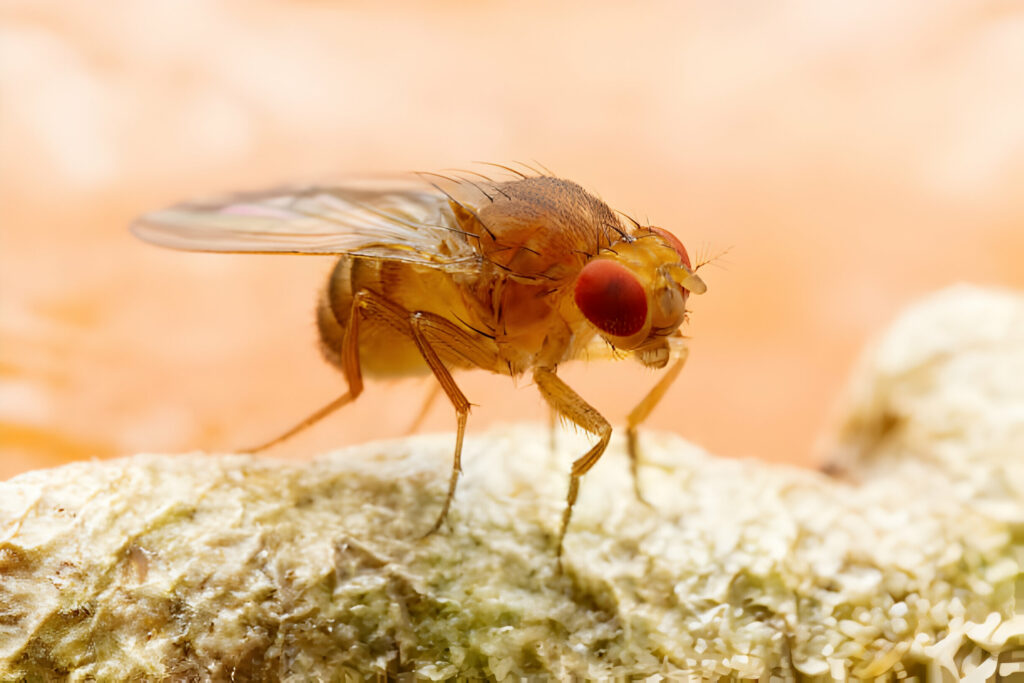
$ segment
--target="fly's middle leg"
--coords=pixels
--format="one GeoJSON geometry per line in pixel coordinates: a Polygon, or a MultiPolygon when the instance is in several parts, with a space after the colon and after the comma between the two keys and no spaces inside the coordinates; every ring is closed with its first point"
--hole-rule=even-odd
{"type": "Polygon", "coordinates": [[[497,351],[487,338],[481,338],[466,331],[441,316],[425,312],[415,312],[410,318],[412,336],[421,354],[455,408],[457,419],[456,443],[453,458],[453,465],[447,495],[441,511],[432,527],[425,535],[429,535],[437,531],[445,520],[453,500],[461,468],[461,453],[470,404],[443,363],[437,350],[442,349],[450,355],[465,361],[477,367],[492,368],[497,361],[497,351]]]}
{"type": "Polygon", "coordinates": [[[594,408],[585,401],[572,389],[559,378],[551,368],[537,368],[534,372],[534,379],[542,395],[553,409],[587,431],[598,436],[599,440],[588,452],[573,462],[567,498],[557,543],[557,556],[560,565],[564,539],[578,495],[580,479],[598,460],[606,449],[612,430],[609,422],[594,408]]]}

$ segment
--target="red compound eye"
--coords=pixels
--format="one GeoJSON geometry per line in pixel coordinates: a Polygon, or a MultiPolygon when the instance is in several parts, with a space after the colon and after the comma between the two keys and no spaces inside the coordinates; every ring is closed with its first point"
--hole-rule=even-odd
{"type": "Polygon", "coordinates": [[[606,258],[590,261],[582,270],[575,285],[574,298],[577,305],[586,318],[600,330],[613,336],[628,337],[641,330],[647,318],[647,299],[644,289],[636,277],[625,267],[606,258]]]}
{"type": "Polygon", "coordinates": [[[680,255],[681,260],[688,268],[692,267],[687,251],[681,241],[672,233],[662,228],[651,226],[650,231],[658,235],[674,248],[676,252],[680,255]]]}

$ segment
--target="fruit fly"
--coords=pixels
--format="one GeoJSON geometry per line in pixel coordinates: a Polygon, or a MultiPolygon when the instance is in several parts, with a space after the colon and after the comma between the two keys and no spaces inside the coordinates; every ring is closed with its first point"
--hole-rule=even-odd
{"type": "Polygon", "coordinates": [[[637,467],[636,431],[680,373],[688,353],[680,328],[685,319],[688,294],[706,291],[681,241],[667,230],[625,219],[574,182],[538,172],[529,174],[501,166],[512,174],[505,180],[422,174],[414,181],[323,186],[233,196],[222,200],[184,204],[142,216],[131,228],[138,238],[165,247],[195,251],[340,255],[319,298],[317,320],[324,356],[344,374],[349,390],[286,433],[254,450],[279,442],[356,399],[363,391],[363,376],[405,376],[432,373],[454,407],[457,423],[453,461],[446,499],[428,534],[438,530],[448,514],[461,470],[460,459],[470,404],[450,374],[457,369],[480,369],[514,377],[529,373],[552,411],[597,437],[597,442],[573,463],[556,547],[559,559],[582,477],[606,450],[612,430],[608,421],[555,373],[561,363],[576,358],[631,355],[646,367],[668,370],[627,417],[627,440],[635,483],[637,467]]]}

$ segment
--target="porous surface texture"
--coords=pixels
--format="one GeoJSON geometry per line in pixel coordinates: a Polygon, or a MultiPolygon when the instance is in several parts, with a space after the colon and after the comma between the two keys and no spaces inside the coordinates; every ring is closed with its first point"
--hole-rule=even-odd
{"type": "Polygon", "coordinates": [[[674,435],[641,433],[641,484],[650,506],[635,499],[622,441],[614,438],[607,454],[584,479],[560,570],[553,551],[572,458],[586,450],[587,438],[560,433],[553,451],[544,427],[510,427],[468,437],[463,458],[466,468],[447,526],[423,539],[444,498],[453,436],[432,435],[345,449],[303,466],[238,455],[145,455],[29,473],[0,484],[0,679],[344,680],[407,673],[432,680],[457,677],[664,678],[997,680],[1024,670],[1024,296],[961,287],[940,292],[911,310],[866,354],[852,384],[834,444],[836,475],[713,457],[674,435]]]}

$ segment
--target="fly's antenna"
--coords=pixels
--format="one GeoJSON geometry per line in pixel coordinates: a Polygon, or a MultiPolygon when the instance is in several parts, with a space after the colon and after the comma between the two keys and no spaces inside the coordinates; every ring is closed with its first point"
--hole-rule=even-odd
{"type": "MultiPolygon", "coordinates": [[[[436,183],[428,179],[424,178],[425,181],[447,197],[452,202],[461,208],[473,217],[477,221],[492,240],[496,239],[494,234],[479,217],[477,213],[458,200],[436,183]]],[[[448,180],[458,185],[458,181],[449,177],[437,173],[429,172],[413,172],[422,178],[423,176],[432,175],[448,180]]]]}
{"type": "Polygon", "coordinates": [[[491,162],[481,161],[477,161],[473,163],[491,166],[502,169],[520,177],[522,179],[528,178],[528,176],[520,171],[505,165],[497,163],[491,162]]]}
{"type": "Polygon", "coordinates": [[[704,253],[697,260],[697,264],[693,267],[694,272],[706,265],[715,265],[724,268],[724,264],[728,263],[723,257],[730,252],[733,247],[726,247],[713,254],[710,253],[710,247],[704,246],[698,253],[704,253]]]}

